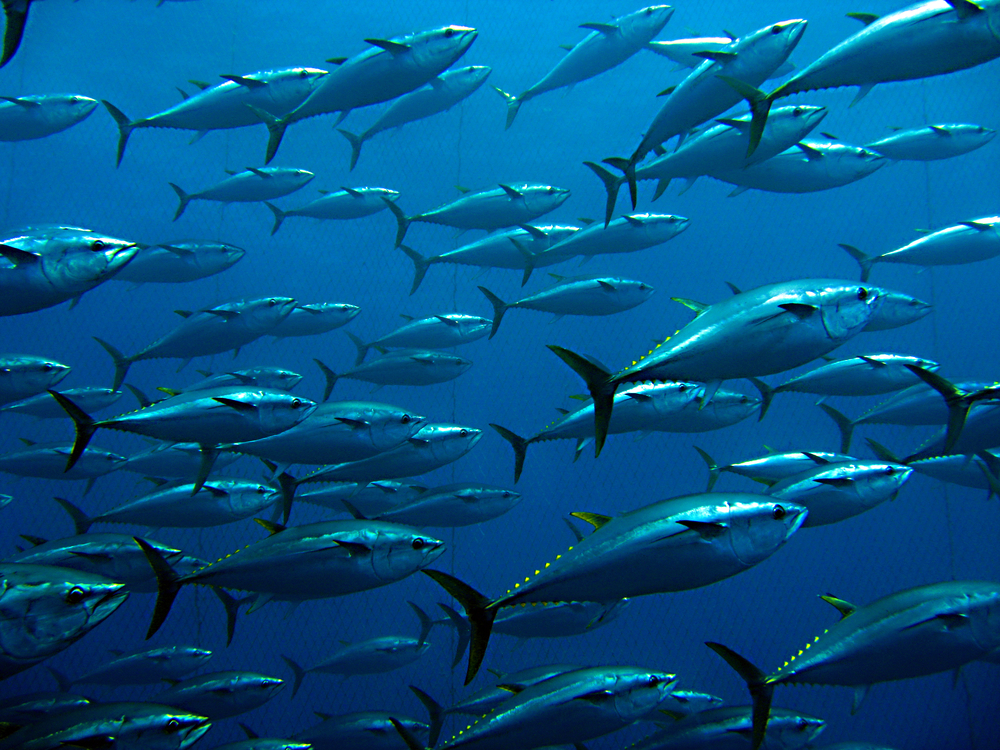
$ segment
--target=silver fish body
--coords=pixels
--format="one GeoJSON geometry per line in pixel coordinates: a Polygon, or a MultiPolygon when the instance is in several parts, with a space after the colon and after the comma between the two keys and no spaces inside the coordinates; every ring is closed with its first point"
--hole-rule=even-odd
{"type": "MultiPolygon", "coordinates": [[[[633,745],[634,750],[693,750],[697,748],[711,748],[715,750],[743,750],[748,747],[752,726],[752,706],[735,706],[731,707],[714,708],[687,716],[633,745]]],[[[770,715],[764,747],[786,750],[811,747],[813,742],[826,727],[826,721],[808,715],[784,709],[773,708],[770,715]]]]}
{"type": "MultiPolygon", "coordinates": [[[[511,697],[512,691],[496,686],[481,689],[461,701],[446,709],[446,713],[458,713],[481,717],[486,715],[511,697]]],[[[530,687],[554,676],[583,668],[579,665],[563,664],[551,664],[532,667],[505,674],[499,678],[506,684],[530,687]]]]}
{"type": "Polygon", "coordinates": [[[914,471],[909,466],[881,461],[853,461],[844,463],[822,464],[799,474],[788,476],[769,488],[766,493],[778,501],[795,503],[809,508],[809,514],[803,526],[808,527],[825,525],[842,521],[864,512],[895,496],[914,471]]]}
{"type": "Polygon", "coordinates": [[[396,447],[416,434],[427,422],[426,418],[400,407],[371,402],[345,401],[322,404],[307,418],[291,428],[276,435],[254,441],[227,446],[227,450],[268,459],[282,464],[326,464],[366,459],[396,447]]]}
{"type": "Polygon", "coordinates": [[[396,201],[400,195],[397,191],[379,187],[345,188],[332,192],[323,192],[322,196],[298,208],[286,210],[281,209],[268,202],[265,203],[274,215],[275,221],[271,234],[275,234],[287,217],[299,216],[325,220],[349,220],[368,216],[387,209],[385,201],[396,201]]]}
{"type": "Polygon", "coordinates": [[[86,96],[70,94],[45,94],[14,97],[3,97],[4,101],[0,101],[0,141],[19,141],[43,138],[65,130],[86,119],[92,113],[98,102],[86,96]]]}
{"type": "Polygon", "coordinates": [[[184,283],[215,275],[231,267],[244,257],[246,250],[223,242],[192,240],[182,240],[174,242],[142,247],[128,265],[115,275],[116,280],[136,283],[184,283]]]}
{"type": "Polygon", "coordinates": [[[775,392],[795,391],[830,396],[861,396],[876,395],[898,391],[921,382],[905,365],[913,365],[934,372],[941,366],[936,362],[913,356],[879,353],[868,355],[860,355],[827,363],[814,370],[791,379],[775,388],[775,392]]]}
{"type": "Polygon", "coordinates": [[[72,445],[65,443],[42,443],[29,445],[25,448],[0,456],[0,472],[10,473],[18,476],[70,481],[82,479],[93,479],[123,468],[127,459],[121,455],[93,446],[84,451],[71,469],[67,471],[66,466],[67,460],[72,453],[72,445]]]}
{"type": "Polygon", "coordinates": [[[391,714],[384,712],[358,712],[335,716],[324,715],[320,724],[301,731],[294,735],[294,739],[309,743],[314,750],[341,750],[346,747],[363,747],[367,750],[405,750],[406,746],[391,723],[390,718],[397,721],[419,740],[425,739],[428,735],[428,725],[395,712],[391,714]]]}
{"type": "MultiPolygon", "coordinates": [[[[194,479],[198,473],[202,460],[201,447],[195,443],[168,443],[157,445],[129,457],[121,469],[145,476],[194,479]]],[[[220,469],[231,464],[240,457],[236,454],[221,453],[215,460],[214,469],[220,469]]]]}
{"type": "Polygon", "coordinates": [[[177,683],[156,696],[152,700],[201,714],[212,720],[227,718],[241,714],[265,704],[285,685],[282,679],[257,673],[242,671],[222,671],[194,677],[177,683]]]}
{"type": "Polygon", "coordinates": [[[265,167],[260,169],[251,168],[233,175],[215,184],[194,193],[188,193],[174,183],[169,183],[178,196],[179,204],[173,219],[175,221],[183,214],[191,200],[210,200],[224,203],[243,202],[260,202],[273,200],[299,190],[313,179],[314,174],[306,170],[284,167],[265,167]]]}
{"type": "Polygon", "coordinates": [[[82,707],[91,703],[89,698],[65,692],[58,692],[43,692],[23,694],[0,700],[0,721],[21,726],[42,720],[57,713],[82,707]]]}
{"type": "Polygon", "coordinates": [[[928,161],[952,158],[980,148],[990,142],[995,136],[997,131],[981,125],[965,124],[936,124],[899,131],[888,137],[866,144],[866,147],[879,152],[891,159],[901,160],[928,161]]]}
{"type": "Polygon", "coordinates": [[[362,311],[358,306],[346,303],[324,302],[303,304],[298,302],[289,315],[278,322],[276,326],[269,331],[268,335],[279,338],[318,335],[344,326],[362,311]]]}
{"type": "Polygon", "coordinates": [[[211,651],[193,646],[171,645],[129,653],[115,652],[109,661],[96,669],[72,680],[72,684],[131,685],[145,684],[160,684],[164,681],[179,680],[194,671],[203,667],[213,655],[211,651]]]}
{"type": "Polygon", "coordinates": [[[379,515],[379,519],[387,521],[420,527],[459,527],[481,523],[498,517],[509,511],[521,501],[521,494],[512,490],[483,484],[466,482],[432,488],[409,501],[395,506],[379,515]]]}
{"type": "Polygon", "coordinates": [[[405,504],[427,491],[427,487],[417,484],[392,480],[378,480],[362,484],[351,482],[335,485],[324,485],[300,489],[296,494],[297,500],[342,512],[347,510],[342,500],[347,500],[364,516],[372,518],[398,505],[405,504]]]}
{"type": "MultiPolygon", "coordinates": [[[[687,38],[665,41],[652,41],[645,48],[650,51],[667,58],[676,63],[679,69],[688,68],[696,68],[704,63],[705,58],[697,53],[723,50],[736,40],[728,36],[721,37],[709,37],[687,38]]],[[[786,61],[770,75],[769,79],[779,78],[789,74],[796,67],[790,62],[786,61]]]]}
{"type": "Polygon", "coordinates": [[[929,314],[933,308],[929,303],[906,294],[878,287],[878,292],[881,302],[864,330],[870,332],[893,329],[914,323],[929,314]]]}
{"type": "Polygon", "coordinates": [[[401,349],[391,351],[376,359],[364,362],[341,374],[327,374],[328,382],[343,378],[358,380],[378,385],[417,386],[430,385],[450,381],[460,376],[473,365],[471,361],[457,355],[430,349],[401,349]]]}
{"type": "Polygon", "coordinates": [[[494,622],[494,632],[521,638],[557,638],[586,634],[615,620],[630,602],[629,598],[608,602],[583,602],[579,601],[547,603],[543,602],[526,603],[519,606],[501,610],[494,622]]]}
{"type": "Polygon", "coordinates": [[[624,216],[613,220],[605,227],[597,221],[543,251],[540,260],[544,262],[561,256],[566,258],[578,256],[589,258],[599,255],[635,252],[660,245],[672,239],[688,228],[690,220],[682,216],[643,213],[624,216]]]}
{"type": "Polygon", "coordinates": [[[200,371],[206,379],[184,387],[177,392],[188,392],[196,390],[203,390],[220,387],[244,385],[288,391],[292,390],[302,379],[302,375],[283,368],[264,366],[255,367],[216,374],[200,371]]]}
{"type": "MultiPolygon", "coordinates": [[[[489,333],[491,321],[482,317],[458,313],[450,313],[411,320],[399,328],[376,339],[364,347],[364,351],[372,347],[432,349],[443,349],[466,344],[484,337],[489,333]]],[[[363,352],[359,351],[359,358],[363,358],[363,352]]]]}
{"type": "MultiPolygon", "coordinates": [[[[0,562],[0,681],[18,673],[63,650],[81,638],[115,612],[128,596],[123,584],[92,574],[53,566],[0,562]]],[[[0,746],[9,740],[0,740],[0,746]]]]}
{"type": "MultiPolygon", "coordinates": [[[[65,412],[55,399],[47,391],[24,399],[10,402],[0,407],[0,411],[31,416],[40,419],[61,418],[65,416],[65,412]]],[[[70,398],[88,413],[99,411],[108,408],[118,402],[124,394],[121,390],[97,387],[84,387],[63,390],[59,391],[70,398]]]]}

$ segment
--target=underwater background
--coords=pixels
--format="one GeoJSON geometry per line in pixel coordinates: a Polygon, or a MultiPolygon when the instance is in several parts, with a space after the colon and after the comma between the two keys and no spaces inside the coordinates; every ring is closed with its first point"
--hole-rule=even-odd
{"type": "MultiPolygon", "coordinates": [[[[393,244],[397,226],[388,211],[354,221],[289,220],[271,237],[272,216],[264,205],[194,202],[175,224],[173,182],[192,192],[244,167],[264,164],[264,126],[212,132],[190,146],[187,131],[136,130],[120,168],[115,168],[116,123],[100,108],[80,125],[42,140],[0,144],[0,227],[55,223],[83,226],[142,243],[215,238],[247,249],[246,258],[224,273],[186,284],[132,286],[110,281],[69,305],[0,319],[0,351],[47,355],[74,367],[64,386],[111,385],[113,366],[92,335],[132,353],[173,328],[174,311],[269,294],[360,305],[362,313],[345,328],[316,337],[257,340],[238,353],[200,359],[179,373],[174,359],[137,363],[128,380],[146,392],[193,382],[198,368],[219,372],[256,365],[277,365],[306,375],[296,392],[319,400],[324,382],[313,357],[339,371],[352,365],[356,353],[344,330],[371,341],[411,317],[452,311],[491,316],[477,283],[509,300],[547,285],[547,273],[610,273],[644,281],[658,290],[648,302],[621,314],[596,319],[511,310],[497,336],[456,350],[475,365],[456,381],[425,387],[383,387],[346,379],[333,396],[402,404],[427,417],[482,428],[485,436],[468,456],[420,479],[430,486],[465,480],[513,487],[511,447],[486,426],[490,421],[531,436],[565,408],[577,408],[582,381],[544,347],[556,343],[618,367],[688,322],[692,314],[671,296],[711,303],[729,296],[728,281],[743,289],[798,277],[857,278],[858,267],[837,242],[877,254],[915,240],[918,227],[935,229],[1000,210],[1000,146],[996,143],[947,162],[894,162],[854,185],[803,195],[749,191],[730,199],[731,186],[705,177],[680,196],[675,185],[653,204],[651,184],[640,184],[638,209],[689,217],[690,228],[664,245],[632,254],[599,256],[578,272],[576,260],[537,272],[522,291],[519,272],[436,266],[411,297],[413,265],[393,244]]],[[[572,197],[543,221],[561,224],[604,214],[605,189],[581,162],[630,153],[662,103],[654,95],[684,78],[667,59],[643,52],[603,75],[528,102],[506,132],[504,102],[488,85],[519,93],[541,77],[587,32],[576,27],[634,11],[639,4],[617,0],[282,2],[51,0],[34,4],[22,49],[0,74],[0,95],[73,92],[112,102],[133,118],[173,105],[187,81],[297,65],[325,68],[324,60],[364,50],[364,41],[449,24],[473,26],[480,35],[458,65],[491,65],[489,83],[452,110],[372,138],[349,173],[350,147],[324,115],[294,125],[272,164],[315,171],[311,185],[275,203],[288,208],[340,186],[382,186],[400,191],[399,204],[409,215],[457,198],[456,184],[476,190],[514,182],[542,182],[571,189],[572,197]]],[[[693,591],[635,599],[615,622],[580,637],[519,642],[496,635],[484,665],[505,672],[543,663],[631,664],[678,673],[681,687],[715,693],[734,706],[749,702],[743,682],[703,642],[723,642],[769,670],[838,618],[818,596],[827,592],[860,605],[906,587],[952,579],[1000,580],[1000,504],[982,493],[914,474],[895,501],[839,524],[802,530],[778,554],[739,576],[693,591]]],[[[693,444],[728,464],[775,450],[836,450],[841,436],[808,394],[779,394],[766,417],[707,434],[613,435],[598,460],[589,446],[575,463],[568,440],[532,445],[518,488],[525,499],[508,514],[480,526],[433,531],[449,548],[435,565],[495,596],[573,543],[562,519],[573,510],[612,514],[705,488],[707,472],[693,444]]],[[[239,619],[233,644],[225,648],[225,614],[209,590],[190,586],[150,644],[193,644],[215,650],[209,669],[246,669],[292,680],[282,653],[310,666],[346,642],[383,634],[415,635],[418,627],[407,599],[436,614],[444,592],[419,574],[388,587],[340,598],[305,602],[289,615],[281,602],[239,619]]],[[[858,715],[850,715],[851,691],[845,688],[782,688],[774,702],[829,721],[819,744],[861,739],[902,748],[1000,748],[1000,667],[975,661],[960,672],[874,686],[858,715]]],[[[938,360],[949,380],[996,378],[999,260],[953,267],[876,266],[872,282],[933,303],[933,313],[911,326],[861,335],[833,353],[838,357],[884,350],[938,360]]],[[[879,86],[852,108],[855,89],[811,92],[788,101],[829,107],[820,130],[859,145],[887,136],[890,128],[954,122],[1000,127],[1000,61],[945,76],[879,86]]],[[[484,672],[469,689],[462,688],[464,665],[452,670],[454,631],[435,627],[427,655],[399,672],[346,679],[311,674],[293,701],[290,684],[269,703],[239,718],[262,736],[286,737],[316,723],[314,712],[392,710],[424,720],[425,712],[406,686],[414,683],[445,705],[488,683],[484,672]]],[[[859,28],[848,12],[884,14],[902,7],[900,0],[680,1],[659,39],[749,32],[779,20],[806,17],[810,25],[791,58],[799,69],[859,28]]],[[[66,496],[93,516],[149,489],[132,473],[102,476],[84,497],[82,483],[0,477],[0,490],[15,498],[0,514],[0,551],[13,552],[22,533],[51,538],[73,534],[71,521],[50,498],[66,496]]],[[[110,622],[46,663],[73,677],[102,664],[108,649],[141,649],[154,597],[135,593],[110,622]]],[[[213,560],[264,536],[250,519],[210,530],[162,529],[154,538],[213,560]]],[[[0,414],[0,454],[18,449],[21,439],[71,440],[72,423],[0,414]]],[[[405,242],[426,256],[454,248],[483,234],[415,223],[405,242]]],[[[858,429],[856,452],[870,436],[902,455],[914,451],[932,430],[870,425],[858,429]]],[[[43,665],[0,683],[0,696],[55,688],[43,665]]],[[[137,436],[106,432],[94,444],[128,455],[148,446],[137,436]]],[[[236,719],[216,721],[200,748],[243,738],[236,719]]],[[[149,699],[160,687],[109,690],[84,686],[93,699],[149,699]]],[[[644,733],[635,727],[587,744],[592,748],[621,748],[644,733]]],[[[377,118],[383,105],[353,111],[342,126],[357,133],[377,118]]],[[[224,473],[260,479],[265,467],[244,457],[224,473]]],[[[835,398],[830,402],[852,417],[880,400],[835,398]]],[[[716,490],[757,491],[760,485],[723,473],[716,490]]],[[[294,525],[331,516],[301,502],[293,510],[294,525]]],[[[132,409],[129,395],[111,413],[132,409]]],[[[726,384],[755,395],[748,382],[726,384]]]]}

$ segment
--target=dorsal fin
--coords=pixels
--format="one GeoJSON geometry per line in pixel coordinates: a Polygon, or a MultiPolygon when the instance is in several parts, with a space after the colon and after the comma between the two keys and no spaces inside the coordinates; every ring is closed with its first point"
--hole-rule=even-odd
{"type": "Polygon", "coordinates": [[[284,531],[287,527],[278,523],[259,518],[253,519],[261,526],[268,531],[270,535],[274,535],[284,531]]]}
{"type": "Polygon", "coordinates": [[[593,525],[595,529],[599,529],[612,520],[611,517],[599,514],[588,512],[572,512],[570,515],[593,525]]]}

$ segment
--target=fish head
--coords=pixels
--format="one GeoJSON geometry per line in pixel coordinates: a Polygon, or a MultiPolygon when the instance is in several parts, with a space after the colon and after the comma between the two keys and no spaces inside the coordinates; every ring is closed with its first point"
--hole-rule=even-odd
{"type": "Polygon", "coordinates": [[[70,645],[110,616],[128,597],[125,585],[97,575],[58,567],[10,564],[0,568],[0,609],[4,610],[3,639],[5,656],[30,663],[54,654],[70,645]]]}
{"type": "Polygon", "coordinates": [[[570,190],[550,185],[542,185],[522,184],[513,186],[521,195],[526,205],[531,212],[539,215],[550,212],[564,203],[570,196],[570,190]]]}
{"type": "Polygon", "coordinates": [[[223,242],[211,242],[207,243],[200,243],[200,251],[196,255],[198,265],[205,270],[217,272],[227,269],[243,258],[246,252],[243,248],[223,242]]]}
{"type": "MultiPolygon", "coordinates": [[[[283,391],[266,389],[248,394],[257,397],[252,399],[261,428],[267,434],[276,434],[291,428],[311,415],[317,409],[317,404],[309,399],[303,397],[295,396],[283,391]]],[[[238,398],[239,394],[232,394],[230,398],[238,398]]]]}
{"type": "MultiPolygon", "coordinates": [[[[702,396],[698,397],[699,410],[703,408],[711,411],[716,420],[727,425],[738,423],[756,413],[762,404],[762,399],[741,393],[720,390],[716,392],[711,401],[707,405],[701,406],[702,396]]],[[[700,390],[704,392],[704,386],[700,390]]]]}
{"type": "Polygon", "coordinates": [[[864,328],[866,332],[892,329],[910,324],[926,316],[932,311],[932,307],[929,303],[899,292],[869,286],[868,289],[878,289],[878,296],[881,301],[872,317],[864,328]]]}
{"type": "Polygon", "coordinates": [[[624,16],[617,18],[614,22],[619,28],[619,32],[624,38],[637,44],[644,45],[650,41],[659,34],[670,19],[674,11],[673,7],[669,5],[656,5],[646,7],[624,16]]]}
{"type": "Polygon", "coordinates": [[[379,404],[375,409],[366,410],[366,413],[357,416],[367,423],[370,439],[374,447],[381,452],[399,445],[413,436],[428,423],[425,417],[402,408],[383,404],[379,404]]]}
{"type": "Polygon", "coordinates": [[[779,503],[765,499],[748,499],[730,502],[725,522],[730,531],[729,538],[733,553],[739,561],[748,566],[757,564],[777,551],[801,526],[808,514],[807,508],[801,505],[785,501],[779,503]]]}
{"type": "Polygon", "coordinates": [[[52,252],[42,251],[42,271],[51,285],[65,292],[76,291],[83,292],[112,277],[134,257],[139,249],[138,245],[124,240],[87,232],[71,234],[53,241],[52,252]]]}
{"type": "Polygon", "coordinates": [[[768,137],[785,142],[791,141],[796,143],[813,131],[828,113],[828,109],[822,106],[806,105],[795,105],[773,109],[769,115],[767,123],[768,137]]]}
{"type": "Polygon", "coordinates": [[[856,464],[851,475],[856,481],[855,488],[859,496],[864,500],[868,500],[873,506],[888,497],[893,497],[912,475],[914,469],[906,465],[891,462],[871,461],[860,464],[856,464]]]}
{"type": "Polygon", "coordinates": [[[476,65],[465,67],[459,70],[454,71],[454,78],[460,85],[462,91],[468,91],[470,94],[478,89],[487,79],[493,70],[490,66],[476,65]]]}
{"type": "Polygon", "coordinates": [[[823,326],[827,335],[832,341],[843,342],[857,334],[866,327],[882,301],[879,288],[867,285],[848,282],[827,284],[816,292],[823,326]]]}
{"type": "Polygon", "coordinates": [[[240,313],[240,323],[250,331],[264,333],[271,330],[291,314],[296,307],[296,301],[289,297],[268,297],[237,303],[232,308],[240,313]]]}
{"type": "Polygon", "coordinates": [[[797,748],[811,747],[813,741],[825,730],[827,723],[821,719],[792,711],[778,710],[772,712],[767,724],[767,745],[793,750],[797,748]]]}
{"type": "Polygon", "coordinates": [[[435,75],[447,69],[463,55],[476,38],[478,33],[474,28],[455,25],[425,31],[405,37],[400,40],[409,46],[415,65],[422,70],[432,71],[435,75]]]}
{"type": "MultiPolygon", "coordinates": [[[[673,690],[670,695],[670,699],[665,706],[669,710],[688,715],[715,708],[721,707],[724,703],[723,699],[711,694],[687,690],[673,690]]],[[[667,724],[674,723],[675,719],[668,719],[667,724]]],[[[661,723],[662,719],[657,718],[656,722],[661,723]]]]}
{"type": "Polygon", "coordinates": [[[666,701],[670,701],[670,694],[678,682],[676,675],[635,669],[629,669],[618,672],[613,687],[608,688],[614,698],[614,710],[622,721],[629,723],[638,720],[656,710],[666,701]]]}
{"type": "Polygon", "coordinates": [[[597,615],[588,625],[589,630],[609,623],[618,618],[621,613],[631,605],[632,600],[628,598],[624,598],[613,602],[603,603],[600,611],[597,615]]]}
{"type": "Polygon", "coordinates": [[[13,355],[0,358],[0,390],[29,395],[42,392],[63,380],[70,373],[71,367],[57,361],[32,355],[13,355]]]}
{"type": "Polygon", "coordinates": [[[633,214],[628,217],[630,223],[633,227],[637,226],[636,222],[640,222],[642,230],[649,241],[657,244],[666,242],[687,229],[691,221],[686,217],[674,215],[644,214],[633,214]]]}
{"type": "Polygon", "coordinates": [[[68,95],[65,100],[67,107],[73,114],[73,118],[75,122],[81,121],[90,115],[94,110],[99,102],[92,98],[81,95],[68,95]]]}
{"type": "Polygon", "coordinates": [[[964,587],[967,600],[968,621],[971,627],[971,634],[977,645],[989,653],[1000,649],[1000,588],[994,583],[984,582],[980,583],[970,582],[966,584],[955,584],[964,587]]]}
{"type": "Polygon", "coordinates": [[[115,738],[115,746],[119,748],[143,748],[143,750],[184,750],[192,745],[206,733],[211,726],[208,718],[165,706],[158,706],[154,704],[141,704],[146,709],[132,714],[125,714],[125,720],[118,729],[115,738]]]}
{"type": "Polygon", "coordinates": [[[762,28],[747,36],[734,40],[727,50],[736,52],[741,55],[751,54],[756,57],[764,58],[775,62],[775,68],[787,59],[799,42],[807,26],[807,21],[803,19],[791,19],[772,24],[762,28]]]}
{"type": "Polygon", "coordinates": [[[300,67],[289,70],[295,82],[293,85],[297,91],[301,86],[305,89],[302,94],[303,101],[312,91],[316,89],[324,77],[328,75],[328,71],[320,69],[305,67],[300,67]]]}
{"type": "Polygon", "coordinates": [[[295,387],[304,378],[301,374],[285,369],[270,367],[262,367],[240,373],[251,377],[256,385],[266,388],[271,388],[284,391],[288,391],[295,387]]]}
{"type": "Polygon", "coordinates": [[[371,561],[376,576],[382,580],[389,581],[399,580],[426,567],[443,554],[445,550],[445,543],[413,528],[394,524],[383,523],[379,526],[372,550],[371,561]]]}
{"type": "Polygon", "coordinates": [[[614,294],[618,297],[621,304],[626,305],[630,308],[637,306],[648,300],[655,293],[655,289],[650,285],[644,282],[626,279],[608,279],[607,282],[613,285],[615,289],[614,294]]]}
{"type": "Polygon", "coordinates": [[[436,423],[428,423],[410,438],[410,442],[422,448],[429,449],[436,460],[448,462],[454,461],[468,453],[478,443],[482,436],[482,430],[475,428],[452,424],[436,423]]]}

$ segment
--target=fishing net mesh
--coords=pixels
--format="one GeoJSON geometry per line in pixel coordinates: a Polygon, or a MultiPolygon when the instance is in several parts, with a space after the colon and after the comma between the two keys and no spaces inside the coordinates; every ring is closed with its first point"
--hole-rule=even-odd
{"type": "MultiPolygon", "coordinates": [[[[372,138],[349,173],[349,147],[324,116],[292,126],[273,164],[309,168],[317,178],[300,193],[278,201],[286,209],[340,186],[378,185],[400,190],[399,206],[413,214],[457,197],[456,185],[480,190],[500,182],[541,181],[573,189],[573,197],[551,219],[599,218],[605,193],[580,162],[629,153],[661,104],[653,95],[683,78],[665,59],[641,53],[610,73],[526,103],[510,131],[503,131],[504,104],[488,85],[519,93],[548,71],[585,32],[574,26],[634,10],[621,2],[534,3],[408,2],[330,3],[116,3],[96,0],[86,4],[38,3],[21,53],[2,73],[4,94],[67,90],[107,99],[134,118],[163,109],[190,80],[292,65],[325,66],[323,59],[360,52],[363,39],[455,22],[477,27],[481,35],[462,62],[495,66],[488,84],[450,112],[372,138]],[[120,33],[110,42],[104,28],[111,16],[120,33]]],[[[412,316],[454,311],[491,315],[478,284],[512,301],[549,281],[540,270],[523,290],[519,272],[433,265],[418,292],[409,297],[413,266],[393,244],[396,227],[388,211],[349,223],[290,218],[271,236],[272,216],[263,205],[194,202],[174,224],[172,181],[190,192],[263,159],[264,128],[212,132],[189,147],[187,131],[136,130],[120,168],[114,169],[115,125],[102,109],[66,134],[0,147],[0,224],[9,227],[48,221],[90,226],[144,243],[214,237],[247,248],[246,259],[223,274],[189,284],[138,288],[110,281],[69,311],[64,306],[0,322],[0,350],[46,353],[75,367],[65,386],[108,382],[112,364],[90,338],[97,335],[133,352],[175,325],[173,312],[238,298],[284,293],[304,302],[347,301],[364,310],[348,329],[370,341],[412,316]]],[[[550,342],[592,354],[614,368],[630,361],[692,318],[671,296],[711,302],[729,295],[726,280],[742,288],[799,276],[854,277],[858,269],[836,242],[877,253],[913,240],[915,228],[934,228],[996,210],[996,145],[952,162],[893,164],[857,185],[807,196],[750,192],[730,199],[731,186],[705,178],[682,195],[673,187],[656,203],[641,185],[639,209],[688,216],[692,227],[669,244],[636,254],[600,257],[578,272],[574,262],[553,269],[559,273],[611,273],[652,283],[658,293],[645,305],[614,317],[561,319],[528,310],[510,310],[497,337],[461,349],[476,365],[455,382],[424,388],[389,387],[373,395],[363,381],[342,380],[334,396],[401,403],[436,421],[456,421],[486,430],[480,444],[464,459],[423,478],[430,485],[464,480],[511,484],[512,453],[487,422],[530,437],[584,390],[578,378],[544,348],[550,342]]],[[[769,669],[836,617],[815,595],[830,592],[861,604],[906,586],[953,578],[1000,577],[993,542],[998,511],[977,493],[916,476],[898,499],[846,524],[802,531],[783,551],[749,572],[702,590],[638,599],[615,623],[574,639],[493,639],[485,666],[504,672],[540,663],[641,664],[678,673],[681,687],[716,693],[731,703],[747,702],[740,680],[701,642],[722,641],[769,669]]],[[[707,474],[693,443],[727,464],[775,449],[835,449],[840,435],[804,394],[780,395],[765,419],[702,435],[614,436],[597,461],[588,447],[575,462],[567,440],[531,445],[519,489],[525,500],[507,516],[480,527],[436,531],[450,550],[437,564],[491,595],[501,592],[573,543],[561,519],[577,509],[612,514],[704,488],[707,474]]],[[[233,646],[225,648],[222,608],[207,589],[184,590],[153,644],[190,643],[212,648],[214,669],[246,669],[291,679],[281,654],[309,667],[349,640],[418,632],[407,599],[436,616],[443,592],[421,575],[399,584],[345,598],[308,602],[287,613],[281,603],[240,618],[233,646]]],[[[880,687],[853,718],[845,690],[779,691],[776,702],[829,720],[828,738],[892,742],[904,726],[933,746],[998,742],[990,708],[1000,687],[994,665],[972,664],[954,690],[947,674],[880,687]]],[[[991,377],[996,332],[985,325],[969,347],[960,332],[997,316],[997,295],[966,294],[972,273],[994,273],[990,265],[918,272],[909,267],[878,267],[875,281],[935,303],[935,314],[914,326],[858,337],[842,352],[899,351],[937,359],[948,377],[991,377]]],[[[263,736],[287,736],[318,721],[312,714],[382,709],[425,718],[407,685],[415,683],[446,705],[465,695],[461,668],[450,670],[454,634],[442,626],[425,658],[393,674],[345,678],[309,674],[294,701],[288,688],[266,706],[241,717],[263,736]]],[[[796,99],[830,108],[821,130],[854,144],[877,140],[892,126],[908,127],[930,122],[976,122],[997,127],[997,63],[942,78],[883,86],[852,108],[853,91],[831,91],[796,99]]],[[[177,374],[172,361],[137,363],[128,380],[147,392],[193,381],[195,367],[215,372],[259,364],[279,364],[307,375],[297,391],[316,398],[323,384],[313,357],[342,372],[350,367],[356,352],[341,330],[320,337],[257,341],[238,353],[206,358],[177,374]]],[[[0,485],[16,499],[0,516],[3,549],[25,544],[17,534],[59,537],[71,529],[49,496],[65,495],[92,513],[108,509],[146,489],[132,473],[102,477],[85,497],[81,484],[11,478],[0,485]]],[[[678,8],[661,39],[730,30],[738,34],[805,11],[794,3],[747,4],[714,0],[678,8]]],[[[153,601],[138,593],[108,623],[49,663],[72,678],[102,664],[109,648],[140,649],[153,601]]],[[[164,529],[154,536],[209,560],[228,553],[264,534],[250,521],[206,530],[164,529]]],[[[856,29],[841,0],[820,7],[793,59],[800,68],[856,29]]],[[[16,449],[17,439],[70,440],[70,423],[5,416],[0,449],[16,449]]],[[[418,253],[434,255],[470,240],[444,227],[415,224],[405,239],[418,253]]],[[[905,428],[873,427],[863,433],[905,453],[926,435],[905,428]]],[[[0,694],[53,688],[47,673],[37,667],[0,685],[0,694]]],[[[160,687],[116,690],[87,685],[79,690],[98,698],[151,698],[160,687]]],[[[145,447],[140,439],[109,433],[96,442],[128,454],[145,447]]],[[[353,112],[341,127],[358,132],[378,116],[375,108],[353,112]]],[[[212,744],[241,738],[233,719],[212,729],[212,744]]],[[[754,491],[752,482],[724,474],[716,489],[754,491]]],[[[243,459],[230,473],[263,477],[263,466],[243,459]]],[[[328,517],[300,504],[293,524],[328,517]]],[[[831,401],[852,416],[868,403],[831,401]]],[[[884,0],[865,10],[888,13],[896,4],[884,0]]],[[[590,746],[619,747],[626,740],[615,736],[590,746]]]]}

